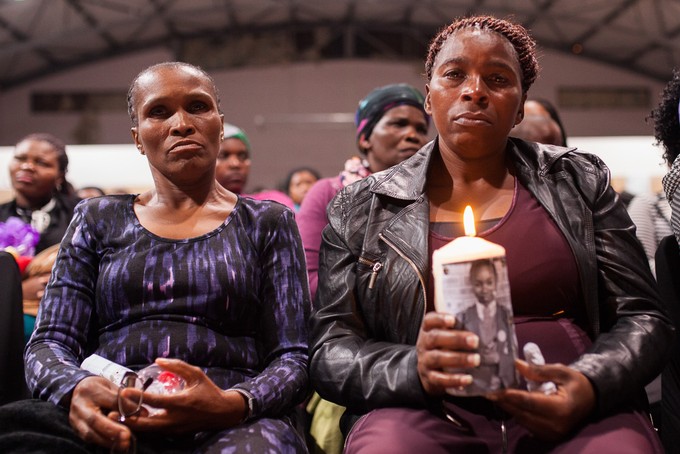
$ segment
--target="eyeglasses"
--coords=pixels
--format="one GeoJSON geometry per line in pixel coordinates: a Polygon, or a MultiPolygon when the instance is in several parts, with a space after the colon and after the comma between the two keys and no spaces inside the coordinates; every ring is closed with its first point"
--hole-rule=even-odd
{"type": "MultiPolygon", "coordinates": [[[[122,391],[127,388],[135,388],[144,391],[152,384],[154,378],[148,378],[144,381],[134,372],[126,372],[121,380],[117,395],[117,403],[119,414],[118,422],[123,423],[129,418],[140,413],[143,405],[143,394],[141,393],[132,397],[122,395],[122,391]]],[[[127,451],[129,453],[136,453],[136,437],[132,435],[130,441],[130,445],[127,451]]],[[[116,453],[122,452],[113,447],[112,447],[110,453],[116,453]]]]}

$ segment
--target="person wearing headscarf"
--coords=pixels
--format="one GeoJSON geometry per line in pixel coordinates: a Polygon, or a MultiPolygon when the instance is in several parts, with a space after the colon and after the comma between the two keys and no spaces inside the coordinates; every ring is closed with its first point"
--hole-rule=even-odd
{"type": "Polygon", "coordinates": [[[234,193],[258,200],[270,200],[278,202],[292,209],[295,204],[286,194],[277,190],[264,190],[249,194],[243,193],[248,180],[251,163],[251,144],[246,134],[240,127],[224,122],[224,134],[217,157],[216,178],[219,184],[234,193]]]}
{"type": "Polygon", "coordinates": [[[356,142],[360,155],[352,157],[345,162],[343,170],[335,177],[321,179],[314,184],[307,194],[296,217],[301,234],[306,256],[311,295],[314,296],[317,284],[318,255],[321,242],[321,233],[328,221],[326,210],[327,203],[344,187],[369,175],[389,168],[412,156],[426,143],[429,124],[429,117],[423,108],[424,96],[417,89],[407,84],[401,83],[382,86],[373,90],[360,101],[355,114],[356,142]]]}
{"type": "MultiPolygon", "coordinates": [[[[424,111],[424,96],[415,88],[406,84],[392,84],[376,88],[360,101],[355,115],[356,141],[360,156],[355,156],[346,161],[343,169],[338,176],[318,180],[306,195],[296,216],[305,251],[311,296],[315,294],[318,280],[317,275],[322,230],[327,224],[326,206],[341,189],[373,173],[388,169],[414,155],[426,142],[430,117],[424,111]]],[[[319,447],[327,454],[341,453],[343,439],[338,428],[338,420],[344,411],[343,407],[321,399],[316,393],[307,407],[307,411],[312,414],[310,433],[319,447]]]]}

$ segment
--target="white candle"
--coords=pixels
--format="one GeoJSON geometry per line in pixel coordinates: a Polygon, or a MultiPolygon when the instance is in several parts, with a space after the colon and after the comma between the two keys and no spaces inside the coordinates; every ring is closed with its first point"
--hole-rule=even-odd
{"type": "Polygon", "coordinates": [[[456,329],[464,329],[476,332],[480,337],[480,346],[478,352],[481,358],[481,365],[477,368],[447,370],[453,373],[465,373],[473,376],[473,383],[465,388],[446,389],[451,394],[465,396],[481,395],[496,389],[516,386],[518,378],[513,363],[517,355],[517,343],[512,322],[512,311],[505,257],[505,248],[497,244],[475,236],[474,219],[471,207],[467,206],[464,213],[465,236],[457,238],[432,253],[432,270],[434,277],[435,310],[455,314],[457,319],[456,329]]]}
{"type": "Polygon", "coordinates": [[[497,244],[476,236],[476,231],[474,223],[474,215],[471,207],[467,206],[464,211],[464,224],[465,236],[459,237],[433,252],[432,261],[432,267],[434,275],[435,291],[435,307],[437,311],[444,312],[450,312],[444,304],[445,299],[442,294],[443,290],[443,273],[445,269],[444,265],[457,263],[468,262],[481,259],[505,257],[505,248],[497,244]]]}

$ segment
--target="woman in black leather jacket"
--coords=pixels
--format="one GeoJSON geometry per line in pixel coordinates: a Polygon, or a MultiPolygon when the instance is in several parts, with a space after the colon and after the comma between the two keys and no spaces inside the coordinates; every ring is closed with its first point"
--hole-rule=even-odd
{"type": "Polygon", "coordinates": [[[645,414],[643,386],[661,372],[674,330],[659,306],[659,297],[644,254],[625,209],[610,186],[608,169],[597,157],[568,149],[507,138],[511,129],[522,120],[524,99],[538,72],[533,41],[522,27],[490,17],[473,17],[455,21],[433,40],[426,63],[427,87],[426,107],[440,135],[406,162],[347,187],[329,205],[329,225],[324,232],[311,336],[311,379],[321,396],[349,408],[345,422],[354,422],[346,444],[346,452],[488,452],[620,452],[623,445],[631,452],[661,452],[659,441],[645,414]],[[516,368],[525,379],[556,384],[558,390],[551,395],[513,388],[477,397],[452,397],[444,390],[468,386],[470,374],[445,372],[453,368],[474,368],[479,362],[476,334],[457,328],[454,316],[434,311],[430,257],[433,250],[462,234],[462,211],[469,204],[477,214],[479,235],[505,246],[518,344],[531,340],[541,346],[548,365],[536,367],[517,359],[516,368]]]}

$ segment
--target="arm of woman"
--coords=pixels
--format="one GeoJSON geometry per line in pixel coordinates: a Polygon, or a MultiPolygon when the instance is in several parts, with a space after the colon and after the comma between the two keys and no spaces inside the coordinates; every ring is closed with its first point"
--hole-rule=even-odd
{"type": "Polygon", "coordinates": [[[251,418],[265,414],[278,415],[289,412],[293,406],[303,400],[308,390],[308,344],[307,325],[310,308],[310,303],[304,255],[300,236],[292,210],[280,208],[282,210],[270,210],[256,219],[257,240],[258,255],[261,273],[259,292],[260,312],[256,335],[258,339],[259,355],[264,368],[256,377],[232,387],[248,396],[252,407],[251,418]]]}
{"type": "MultiPolygon", "coordinates": [[[[377,340],[366,323],[363,312],[370,309],[362,307],[362,301],[356,291],[358,251],[351,248],[350,241],[363,236],[362,232],[349,231],[343,210],[350,202],[344,198],[351,196],[342,190],[331,204],[329,210],[330,224],[324,229],[319,265],[319,285],[310,324],[310,375],[314,388],[322,397],[345,406],[356,412],[364,412],[377,407],[400,405],[424,407],[428,404],[428,396],[421,385],[417,367],[418,357],[415,346],[377,340]]],[[[400,279],[418,279],[413,276],[400,275],[400,279]]]]}
{"type": "Polygon", "coordinates": [[[318,284],[319,253],[321,242],[321,237],[323,229],[328,222],[326,211],[327,205],[337,191],[334,189],[329,180],[323,179],[314,184],[307,193],[296,216],[296,221],[299,227],[300,233],[305,254],[307,271],[309,282],[310,292],[310,296],[313,300],[315,296],[318,284]]]}
{"type": "Polygon", "coordinates": [[[610,185],[608,168],[596,157],[590,156],[590,172],[597,171],[598,178],[580,178],[585,184],[581,189],[586,194],[593,194],[592,201],[586,200],[592,211],[594,256],[591,260],[597,280],[596,297],[598,304],[595,316],[599,318],[599,332],[590,351],[579,358],[570,366],[587,377],[594,388],[597,398],[596,410],[605,414],[621,404],[621,399],[634,395],[660,373],[669,355],[673,330],[672,323],[662,308],[661,300],[644,251],[635,235],[635,228],[625,208],[610,185]]]}
{"type": "Polygon", "coordinates": [[[28,385],[34,396],[69,408],[72,390],[79,382],[92,374],[80,369],[80,364],[88,349],[94,306],[94,290],[96,285],[98,270],[98,258],[91,228],[93,220],[88,218],[88,206],[79,205],[64,238],[54,266],[55,270],[47,286],[37,316],[35,331],[25,351],[26,376],[28,385]]]}

